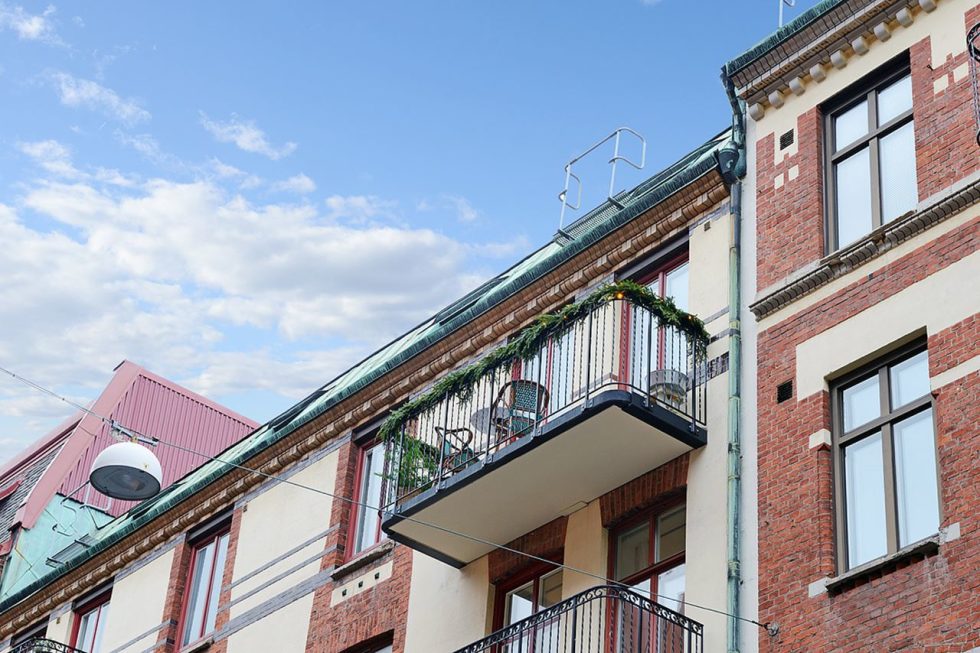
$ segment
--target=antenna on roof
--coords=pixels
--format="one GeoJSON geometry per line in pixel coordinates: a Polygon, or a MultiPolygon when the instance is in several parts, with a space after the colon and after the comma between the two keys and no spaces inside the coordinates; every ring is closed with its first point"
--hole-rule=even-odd
{"type": "Polygon", "coordinates": [[[642,135],[630,128],[624,126],[617,129],[591,146],[582,153],[569,161],[565,166],[565,181],[563,191],[559,193],[558,198],[562,204],[560,218],[559,233],[568,236],[563,231],[566,207],[576,211],[581,207],[582,187],[581,179],[572,170],[573,165],[609,141],[614,139],[614,149],[613,156],[609,161],[611,168],[608,199],[619,208],[623,208],[621,204],[614,199],[615,188],[616,166],[620,160],[640,171],[645,165],[646,142],[642,135]],[[631,135],[641,143],[641,155],[639,164],[620,154],[621,135],[625,133],[631,135]],[[577,189],[575,203],[569,203],[568,198],[569,186],[572,179],[576,182],[577,189]]]}
{"type": "Polygon", "coordinates": [[[779,7],[779,28],[783,27],[784,21],[784,6],[795,7],[795,0],[777,0],[779,7]]]}

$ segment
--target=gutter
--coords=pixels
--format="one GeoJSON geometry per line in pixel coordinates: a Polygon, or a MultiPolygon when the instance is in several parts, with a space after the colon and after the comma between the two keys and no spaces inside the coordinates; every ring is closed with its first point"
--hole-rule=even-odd
{"type": "Polygon", "coordinates": [[[733,112],[733,139],[736,158],[730,170],[724,175],[731,188],[732,231],[729,254],[729,331],[730,335],[729,356],[728,436],[727,557],[728,574],[727,611],[729,615],[727,633],[727,649],[729,653],[738,653],[740,649],[740,629],[739,625],[741,577],[740,567],[741,445],[741,386],[740,249],[742,214],[742,179],[746,172],[745,137],[745,116],[742,104],[735,94],[734,84],[723,68],[722,77],[733,112]]]}

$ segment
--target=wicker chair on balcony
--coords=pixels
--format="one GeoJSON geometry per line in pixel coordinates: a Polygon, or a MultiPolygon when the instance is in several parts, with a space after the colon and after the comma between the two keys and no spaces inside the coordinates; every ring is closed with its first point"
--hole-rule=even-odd
{"type": "Polygon", "coordinates": [[[549,394],[546,388],[534,381],[522,379],[516,379],[505,383],[501,388],[491,408],[492,421],[496,437],[496,443],[498,447],[508,443],[532,430],[548,410],[549,394]]]}
{"type": "Polygon", "coordinates": [[[468,428],[445,428],[437,426],[435,430],[442,441],[442,472],[443,476],[450,476],[463,468],[476,461],[476,456],[471,446],[473,439],[473,432],[468,428]]]}

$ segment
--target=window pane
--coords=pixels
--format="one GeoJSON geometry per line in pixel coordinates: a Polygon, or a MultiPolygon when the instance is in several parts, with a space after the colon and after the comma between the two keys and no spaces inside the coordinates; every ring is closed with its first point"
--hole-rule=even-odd
{"type": "Polygon", "coordinates": [[[872,228],[872,211],[869,149],[866,147],[835,165],[836,188],[837,232],[838,247],[844,247],[870,232],[872,228]]]}
{"type": "Polygon", "coordinates": [[[852,108],[840,114],[834,120],[835,144],[837,152],[868,133],[868,107],[866,99],[852,108]]]}
{"type": "Polygon", "coordinates": [[[641,525],[620,535],[617,540],[616,557],[616,580],[621,580],[650,566],[649,553],[650,549],[649,530],[649,524],[645,522],[641,525]]]}
{"type": "Polygon", "coordinates": [[[842,394],[843,404],[844,431],[847,432],[880,416],[880,402],[878,376],[876,375],[844,390],[842,394]]]}
{"type": "Polygon", "coordinates": [[[880,432],[847,447],[844,454],[845,472],[845,487],[848,557],[849,567],[853,568],[886,553],[887,545],[885,515],[884,482],[880,432]]]}
{"type": "Polygon", "coordinates": [[[98,610],[98,620],[95,627],[94,640],[90,653],[100,653],[103,636],[105,629],[105,624],[108,617],[109,603],[105,602],[98,610]]]}
{"type": "Polygon", "coordinates": [[[912,108],[912,91],[910,74],[878,92],[878,126],[883,125],[899,115],[912,108]]]}
{"type": "Polygon", "coordinates": [[[357,507],[358,521],[355,551],[361,551],[373,545],[379,541],[379,525],[380,517],[378,508],[380,507],[384,454],[384,446],[378,445],[367,451],[364,456],[359,500],[362,505],[357,507]]]}
{"type": "Polygon", "coordinates": [[[563,581],[561,569],[542,577],[540,582],[539,599],[539,610],[547,608],[559,603],[562,599],[562,593],[563,581]]]}
{"type": "Polygon", "coordinates": [[[190,590],[183,636],[183,645],[197,640],[202,636],[202,632],[207,591],[216,545],[212,542],[197,550],[194,559],[194,567],[192,571],[190,590]]]}
{"type": "Polygon", "coordinates": [[[914,133],[914,122],[909,122],[880,140],[880,149],[882,218],[884,222],[888,222],[915,208],[917,201],[917,184],[914,133]]]}
{"type": "Polygon", "coordinates": [[[927,351],[923,352],[895,365],[889,370],[890,378],[891,408],[895,409],[922,397],[929,393],[930,389],[929,385],[928,362],[927,351]]]}
{"type": "Polygon", "coordinates": [[[689,304],[689,264],[686,262],[670,272],[666,274],[665,285],[666,295],[673,299],[679,309],[686,310],[689,304]]]}
{"type": "Polygon", "coordinates": [[[684,507],[661,516],[658,520],[658,533],[656,559],[659,562],[684,551],[685,545],[686,521],[686,511],[684,507]]]}
{"type": "Polygon", "coordinates": [[[217,609],[227,552],[229,535],[226,534],[219,537],[217,541],[217,555],[210,578],[211,589],[203,627],[202,636],[212,632],[215,628],[217,609]]]}
{"type": "Polygon", "coordinates": [[[533,594],[534,584],[531,582],[507,594],[505,606],[505,619],[504,626],[509,625],[528,617],[533,614],[533,594]]]}
{"type": "Polygon", "coordinates": [[[683,603],[685,591],[685,565],[681,564],[662,573],[658,577],[658,597],[650,597],[655,601],[669,608],[678,612],[683,612],[683,603]]]}
{"type": "Polygon", "coordinates": [[[934,534],[939,530],[939,516],[932,411],[928,409],[894,425],[897,503],[898,507],[899,546],[904,546],[934,534]]]}

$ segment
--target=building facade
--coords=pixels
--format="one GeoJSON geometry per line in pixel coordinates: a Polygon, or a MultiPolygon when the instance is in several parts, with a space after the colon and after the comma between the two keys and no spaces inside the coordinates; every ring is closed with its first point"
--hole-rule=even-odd
{"type": "Polygon", "coordinates": [[[746,587],[746,602],[757,604],[759,621],[778,624],[778,635],[761,637],[761,651],[969,651],[980,645],[980,539],[978,533],[980,458],[977,316],[980,306],[980,253],[980,163],[967,34],[980,20],[980,5],[974,0],[825,2],[724,68],[735,94],[746,104],[748,169],[744,222],[747,246],[743,262],[746,380],[745,413],[746,441],[756,447],[758,483],[747,483],[746,500],[757,505],[757,546],[758,574],[746,587]]]}
{"type": "Polygon", "coordinates": [[[0,650],[166,651],[482,652],[968,650],[980,646],[977,523],[977,325],[980,171],[965,34],[980,18],[976,0],[826,0],[724,67],[735,126],[561,230],[544,246],[346,372],[162,492],[97,530],[84,551],[64,553],[50,573],[0,601],[0,650]]]}

